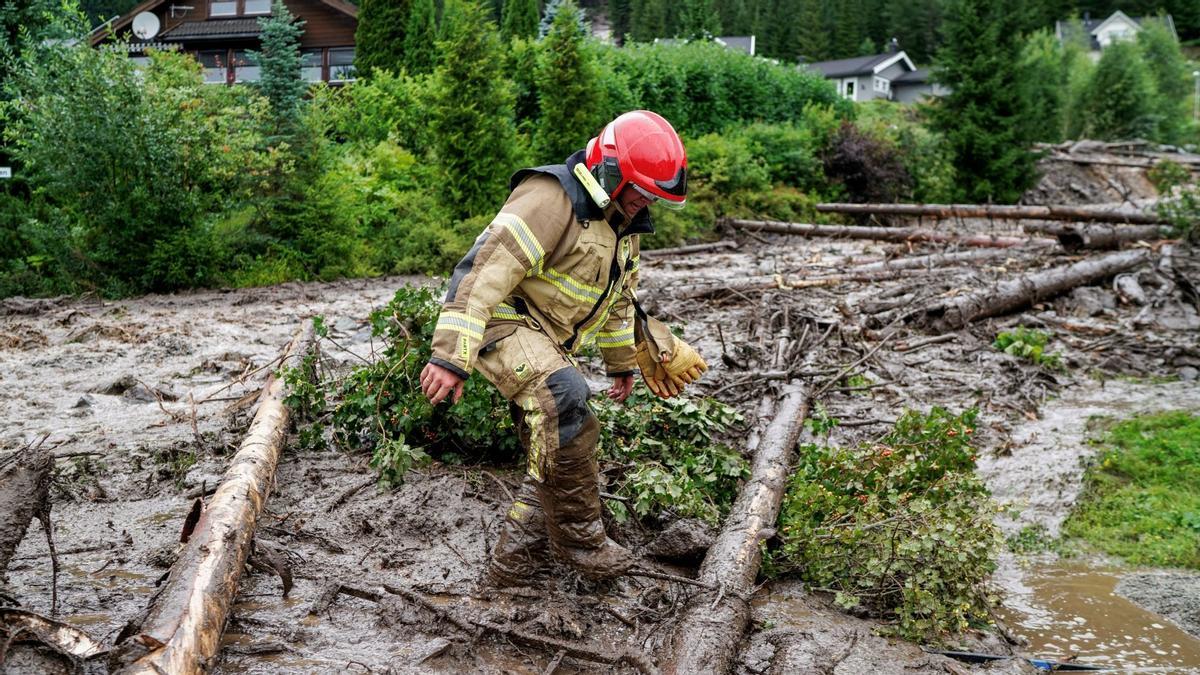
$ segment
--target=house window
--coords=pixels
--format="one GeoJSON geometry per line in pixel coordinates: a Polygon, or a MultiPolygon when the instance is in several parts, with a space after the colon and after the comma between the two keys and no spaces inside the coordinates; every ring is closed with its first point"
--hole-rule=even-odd
{"type": "Polygon", "coordinates": [[[875,91],[886,93],[890,90],[890,81],[881,77],[874,77],[874,81],[873,86],[875,91]]]}
{"type": "Polygon", "coordinates": [[[345,48],[329,48],[329,82],[341,82],[350,81],[355,79],[355,69],[353,64],[354,58],[354,47],[349,47],[345,48]]]}
{"type": "Polygon", "coordinates": [[[210,17],[222,17],[237,16],[238,12],[238,4],[237,0],[213,0],[210,4],[210,17]]]}
{"type": "Polygon", "coordinates": [[[301,79],[311,82],[319,82],[323,80],[323,49],[306,49],[301,51],[301,79]]]}
{"type": "Polygon", "coordinates": [[[844,83],[844,96],[854,101],[855,97],[855,80],[846,80],[844,83]]]}
{"type": "Polygon", "coordinates": [[[226,83],[228,79],[228,74],[226,53],[223,49],[222,51],[210,51],[197,53],[197,59],[200,63],[203,69],[204,79],[205,83],[226,83]]]}
{"type": "Polygon", "coordinates": [[[263,15],[270,14],[272,9],[272,0],[244,0],[243,14],[248,15],[263,15]]]}
{"type": "Polygon", "coordinates": [[[238,83],[249,82],[258,82],[261,78],[261,68],[256,62],[251,59],[246,51],[242,50],[236,50],[233,57],[234,75],[234,81],[238,83]]]}

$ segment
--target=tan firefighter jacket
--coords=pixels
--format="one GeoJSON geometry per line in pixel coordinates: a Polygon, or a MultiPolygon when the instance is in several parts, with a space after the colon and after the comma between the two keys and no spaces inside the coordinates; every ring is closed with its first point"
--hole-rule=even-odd
{"type": "Polygon", "coordinates": [[[431,362],[447,368],[465,378],[471,373],[480,349],[510,335],[518,325],[527,325],[546,333],[569,355],[594,342],[600,348],[609,376],[629,375],[635,370],[634,307],[638,276],[640,235],[654,232],[646,208],[629,222],[614,204],[601,211],[570,171],[584,156],[579,151],[564,164],[517,171],[509,182],[512,191],[505,205],[455,268],[433,337],[431,362]]]}

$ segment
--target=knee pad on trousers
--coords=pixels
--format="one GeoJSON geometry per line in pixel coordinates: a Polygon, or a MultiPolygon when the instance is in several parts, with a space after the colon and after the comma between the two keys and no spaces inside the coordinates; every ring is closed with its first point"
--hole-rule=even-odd
{"type": "Polygon", "coordinates": [[[584,377],[573,366],[556,371],[549,376],[546,383],[554,399],[557,412],[557,422],[560,448],[569,444],[578,437],[595,417],[588,404],[590,390],[584,377]]]}

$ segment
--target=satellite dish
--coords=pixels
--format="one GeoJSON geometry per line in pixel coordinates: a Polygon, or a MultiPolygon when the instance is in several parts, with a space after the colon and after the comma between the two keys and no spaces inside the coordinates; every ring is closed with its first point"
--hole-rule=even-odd
{"type": "Polygon", "coordinates": [[[148,40],[156,36],[160,29],[160,22],[158,17],[151,12],[145,11],[135,16],[132,23],[132,31],[137,38],[144,40],[148,40]]]}

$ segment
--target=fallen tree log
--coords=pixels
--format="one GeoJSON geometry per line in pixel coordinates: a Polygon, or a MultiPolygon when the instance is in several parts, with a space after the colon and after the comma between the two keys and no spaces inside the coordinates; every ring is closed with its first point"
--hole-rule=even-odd
{"type": "Polygon", "coordinates": [[[1129,242],[1157,240],[1169,237],[1172,229],[1168,226],[1152,225],[1125,225],[1091,224],[1084,225],[1071,223],[1034,223],[1023,226],[1026,232],[1050,235],[1056,237],[1063,248],[1069,251],[1084,249],[1108,249],[1119,248],[1121,244],[1129,242]]]}
{"type": "Polygon", "coordinates": [[[1148,250],[1140,249],[1113,253],[1001,281],[987,288],[960,296],[942,300],[909,316],[909,320],[941,332],[958,329],[976,320],[1001,315],[1029,305],[1039,300],[1055,296],[1067,290],[1109,277],[1149,261],[1150,255],[1148,250]]]}
{"type": "Polygon", "coordinates": [[[671,297],[678,299],[688,299],[712,297],[732,292],[747,292],[776,289],[785,290],[832,286],[852,282],[882,281],[911,276],[920,276],[928,274],[930,270],[920,269],[902,269],[890,270],[886,269],[856,273],[811,276],[799,275],[775,275],[771,277],[755,277],[732,282],[721,281],[675,287],[671,289],[671,297]]]}
{"type": "Polygon", "coordinates": [[[729,240],[723,240],[715,242],[688,245],[670,248],[642,250],[639,255],[650,258],[657,258],[675,255],[680,255],[737,249],[739,244],[735,241],[729,240]]]}
{"type": "MultiPolygon", "coordinates": [[[[679,614],[673,633],[666,643],[662,666],[664,673],[729,673],[750,620],[750,600],[761,562],[761,542],[772,536],[784,494],[797,443],[808,410],[809,392],[799,379],[792,379],[782,386],[779,395],[765,395],[759,405],[760,412],[774,409],[758,418],[771,420],[760,435],[752,437],[748,444],[753,452],[751,477],[741,490],[715,541],[708,551],[699,571],[699,581],[715,588],[692,596],[679,614]]],[[[785,330],[775,351],[772,365],[785,368],[791,346],[789,333],[785,330]]],[[[820,340],[808,349],[810,361],[820,340]]]]}
{"type": "Polygon", "coordinates": [[[1008,251],[1001,249],[982,248],[982,249],[932,254],[928,255],[900,257],[854,267],[852,271],[856,273],[864,273],[888,270],[911,269],[929,269],[967,262],[974,262],[1009,255],[1008,251]]]}
{"type": "Polygon", "coordinates": [[[931,242],[972,247],[988,247],[1001,248],[1054,243],[1054,240],[1012,236],[982,235],[962,235],[926,229],[858,226],[826,225],[731,219],[723,223],[751,232],[766,232],[801,236],[875,240],[895,242],[931,242]]]}
{"type": "Polygon", "coordinates": [[[54,457],[49,448],[35,446],[20,450],[0,462],[0,578],[4,574],[20,543],[23,539],[33,518],[38,517],[47,525],[50,505],[49,492],[54,463],[54,457]]]}
{"type": "MultiPolygon", "coordinates": [[[[283,379],[272,373],[258,398],[258,408],[245,438],[206,508],[202,507],[189,534],[185,530],[186,544],[135,634],[120,642],[112,654],[114,670],[129,674],[169,673],[187,675],[206,671],[218,653],[222,633],[236,594],[239,580],[251,549],[256,525],[268,497],[287,432],[289,412],[283,401],[285,390],[283,379]]],[[[280,368],[295,366],[312,347],[315,338],[311,324],[297,334],[286,350],[280,368]]]]}
{"type": "Polygon", "coordinates": [[[1016,220],[1044,220],[1144,224],[1161,224],[1161,217],[1156,214],[1101,209],[1090,207],[1059,205],[993,205],[971,204],[904,204],[882,203],[854,204],[850,203],[823,203],[816,206],[818,212],[864,215],[890,215],[941,219],[960,218],[982,218],[1016,220]]]}

